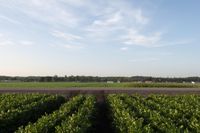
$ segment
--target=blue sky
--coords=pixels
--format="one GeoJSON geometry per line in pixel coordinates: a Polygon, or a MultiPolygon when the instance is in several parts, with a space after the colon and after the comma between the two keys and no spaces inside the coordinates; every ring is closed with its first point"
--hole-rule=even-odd
{"type": "Polygon", "coordinates": [[[21,76],[36,75],[57,75],[61,76],[66,75],[81,75],[104,76],[133,76],[137,75],[148,76],[177,77],[200,76],[200,64],[199,60],[200,54],[200,25],[199,8],[200,0],[176,0],[104,0],[12,0],[0,0],[0,75],[17,75],[21,76]]]}

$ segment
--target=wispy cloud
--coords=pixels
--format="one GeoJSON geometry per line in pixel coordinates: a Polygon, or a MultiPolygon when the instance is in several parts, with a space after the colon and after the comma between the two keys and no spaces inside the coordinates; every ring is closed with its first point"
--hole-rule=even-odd
{"type": "Polygon", "coordinates": [[[84,48],[84,47],[83,43],[84,45],[83,41],[82,43],[83,37],[81,37],[81,36],[69,33],[56,30],[55,29],[52,33],[51,31],[51,35],[55,37],[55,38],[59,40],[60,43],[56,44],[58,45],[53,45],[55,48],[55,46],[59,46],[63,47],[67,49],[74,50],[76,50],[84,48]]]}
{"type": "Polygon", "coordinates": [[[128,49],[128,47],[121,47],[120,50],[125,51],[129,50],[128,49]]]}
{"type": "Polygon", "coordinates": [[[103,1],[104,2],[100,3],[98,8],[93,8],[93,14],[90,14],[91,22],[91,23],[86,25],[84,29],[86,33],[85,34],[88,38],[92,38],[97,42],[101,41],[103,43],[110,43],[115,41],[126,32],[126,30],[131,28],[136,29],[140,28],[148,24],[150,18],[144,14],[144,11],[140,8],[136,8],[129,5],[128,2],[122,1],[107,2],[103,1]],[[98,11],[101,10],[101,12],[98,11]]]}
{"type": "Polygon", "coordinates": [[[6,37],[2,34],[0,32],[0,46],[8,46],[16,44],[11,40],[6,37]]]}
{"type": "Polygon", "coordinates": [[[63,2],[61,0],[55,1],[57,0],[34,0],[24,1],[25,0],[15,3],[12,8],[21,12],[31,19],[35,21],[47,24],[51,26],[60,27],[58,26],[63,26],[70,27],[77,26],[79,22],[79,18],[74,11],[69,9],[71,8],[65,8],[65,6],[63,6],[63,2]]]}
{"type": "Polygon", "coordinates": [[[16,44],[12,41],[8,40],[7,40],[0,40],[0,46],[8,46],[16,44]]]}
{"type": "Polygon", "coordinates": [[[30,46],[34,45],[34,42],[33,41],[23,40],[18,43],[24,46],[30,46]]]}
{"type": "Polygon", "coordinates": [[[21,22],[19,22],[19,21],[8,17],[3,15],[0,15],[0,22],[1,20],[5,21],[15,24],[21,24],[21,22]]]}
{"type": "Polygon", "coordinates": [[[142,58],[132,59],[128,61],[130,62],[155,62],[161,60],[158,58],[151,57],[149,58],[142,58]]]}
{"type": "Polygon", "coordinates": [[[140,30],[128,30],[128,32],[120,37],[123,44],[131,46],[138,46],[150,48],[157,47],[163,47],[176,45],[189,44],[193,42],[195,40],[190,39],[174,40],[165,40],[165,38],[163,36],[163,32],[159,31],[155,32],[152,33],[147,35],[145,34],[140,33],[140,30]]]}
{"type": "Polygon", "coordinates": [[[138,9],[134,11],[136,12],[132,14],[135,19],[137,23],[143,24],[147,24],[149,20],[148,18],[144,16],[141,9],[138,9]]]}
{"type": "Polygon", "coordinates": [[[33,41],[25,40],[15,40],[15,41],[11,38],[13,37],[9,37],[5,35],[1,34],[0,35],[0,46],[30,46],[34,45],[34,42],[33,41]]]}
{"type": "Polygon", "coordinates": [[[127,7],[127,9],[121,9],[121,7],[113,7],[112,3],[110,6],[109,4],[107,8],[106,6],[105,9],[104,13],[97,16],[94,16],[96,19],[93,20],[92,24],[88,26],[87,30],[93,32],[98,31],[102,31],[119,30],[124,30],[131,27],[137,27],[138,25],[142,25],[147,24],[149,19],[145,16],[143,14],[141,9],[131,9],[127,7]],[[110,8],[111,7],[113,8],[110,8]]]}
{"type": "Polygon", "coordinates": [[[63,44],[64,48],[74,50],[80,49],[84,48],[84,47],[80,45],[76,45],[64,44],[64,46],[63,44]]]}
{"type": "Polygon", "coordinates": [[[93,23],[92,26],[97,27],[101,27],[112,26],[119,23],[122,19],[122,14],[121,16],[120,12],[118,12],[116,13],[107,15],[106,17],[105,15],[105,18],[97,20],[93,20],[95,21],[93,23]]]}
{"type": "Polygon", "coordinates": [[[193,39],[184,39],[176,41],[171,41],[163,42],[165,41],[159,43],[161,44],[157,45],[160,47],[170,46],[177,45],[181,45],[190,44],[196,41],[193,39]]]}
{"type": "Polygon", "coordinates": [[[82,39],[82,37],[80,36],[69,33],[67,33],[60,31],[53,31],[51,34],[55,37],[63,39],[67,41],[73,41],[82,39]]]}
{"type": "Polygon", "coordinates": [[[122,37],[122,39],[125,41],[122,43],[129,45],[135,45],[149,47],[157,47],[161,45],[159,43],[161,40],[162,33],[160,32],[156,32],[151,35],[147,36],[148,35],[139,34],[138,31],[130,30],[129,30],[128,34],[122,37]]]}

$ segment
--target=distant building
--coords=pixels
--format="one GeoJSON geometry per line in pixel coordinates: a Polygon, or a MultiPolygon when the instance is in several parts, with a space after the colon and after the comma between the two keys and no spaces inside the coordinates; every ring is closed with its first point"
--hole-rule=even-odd
{"type": "Polygon", "coordinates": [[[190,82],[193,84],[195,84],[195,82],[193,81],[190,82]]]}
{"type": "Polygon", "coordinates": [[[145,81],[145,83],[152,83],[152,81],[145,81]]]}
{"type": "Polygon", "coordinates": [[[12,82],[9,80],[1,80],[1,82],[12,82]]]}
{"type": "Polygon", "coordinates": [[[118,83],[120,83],[119,79],[117,82],[118,83]]]}
{"type": "Polygon", "coordinates": [[[107,81],[107,83],[114,83],[114,81],[107,81]]]}

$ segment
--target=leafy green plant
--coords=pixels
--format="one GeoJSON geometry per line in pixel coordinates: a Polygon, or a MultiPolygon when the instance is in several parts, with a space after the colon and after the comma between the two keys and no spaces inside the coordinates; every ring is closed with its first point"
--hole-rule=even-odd
{"type": "MultiPolygon", "coordinates": [[[[56,96],[49,96],[43,95],[40,99],[35,101],[35,99],[30,100],[30,102],[31,103],[22,105],[17,108],[13,108],[9,109],[6,111],[1,111],[0,114],[0,132],[12,132],[17,129],[18,126],[23,125],[29,122],[30,121],[34,121],[39,117],[46,113],[49,113],[57,108],[64,102],[64,98],[60,96],[54,95],[56,96]]],[[[12,99],[20,102],[20,100],[16,99],[18,98],[12,99]]],[[[40,94],[36,94],[34,95],[38,95],[40,94]]],[[[29,96],[31,95],[26,95],[29,96]]]]}
{"type": "Polygon", "coordinates": [[[15,132],[18,133],[45,133],[54,132],[55,130],[55,126],[59,125],[60,124],[62,120],[64,120],[69,116],[76,112],[81,104],[84,102],[85,98],[83,95],[79,95],[79,96],[74,97],[68,102],[62,105],[59,109],[48,115],[45,115],[41,117],[38,121],[34,123],[30,123],[25,127],[21,127],[15,132]]]}

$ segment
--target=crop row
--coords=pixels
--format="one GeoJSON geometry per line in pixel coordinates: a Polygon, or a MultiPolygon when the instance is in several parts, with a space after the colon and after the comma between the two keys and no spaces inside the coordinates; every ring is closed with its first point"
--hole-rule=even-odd
{"type": "Polygon", "coordinates": [[[18,94],[8,94],[6,98],[5,96],[5,99],[1,101],[1,106],[2,106],[0,114],[0,132],[4,133],[8,132],[12,132],[17,129],[18,126],[27,124],[28,122],[37,120],[37,118],[42,116],[43,114],[48,113],[49,113],[59,107],[65,100],[63,97],[55,95],[56,96],[50,95],[30,94],[16,95],[18,94]],[[5,105],[4,101],[5,102],[9,105],[7,106],[3,106],[3,102],[5,105]],[[14,97],[12,98],[10,100],[10,97],[14,97]],[[10,109],[7,108],[10,107],[10,109]]]}
{"type": "Polygon", "coordinates": [[[174,133],[191,132],[200,132],[200,107],[199,103],[200,97],[196,95],[175,96],[157,95],[151,95],[147,97],[143,97],[136,95],[129,96],[127,95],[108,95],[107,100],[109,106],[110,112],[113,122],[113,127],[116,132],[131,132],[129,133],[136,132],[153,132],[151,133],[158,132],[166,133],[170,132],[174,133]]]}
{"type": "Polygon", "coordinates": [[[20,127],[19,130],[15,131],[18,133],[29,133],[29,132],[33,133],[62,132],[62,133],[67,132],[67,133],[71,132],[75,133],[81,131],[87,131],[92,125],[92,118],[90,117],[93,117],[95,112],[95,103],[96,101],[94,96],[88,96],[86,97],[82,95],[80,95],[73,98],[68,102],[62,105],[59,109],[59,110],[54,111],[52,114],[46,115],[40,118],[37,122],[33,123],[29,123],[26,127],[20,127]]]}

